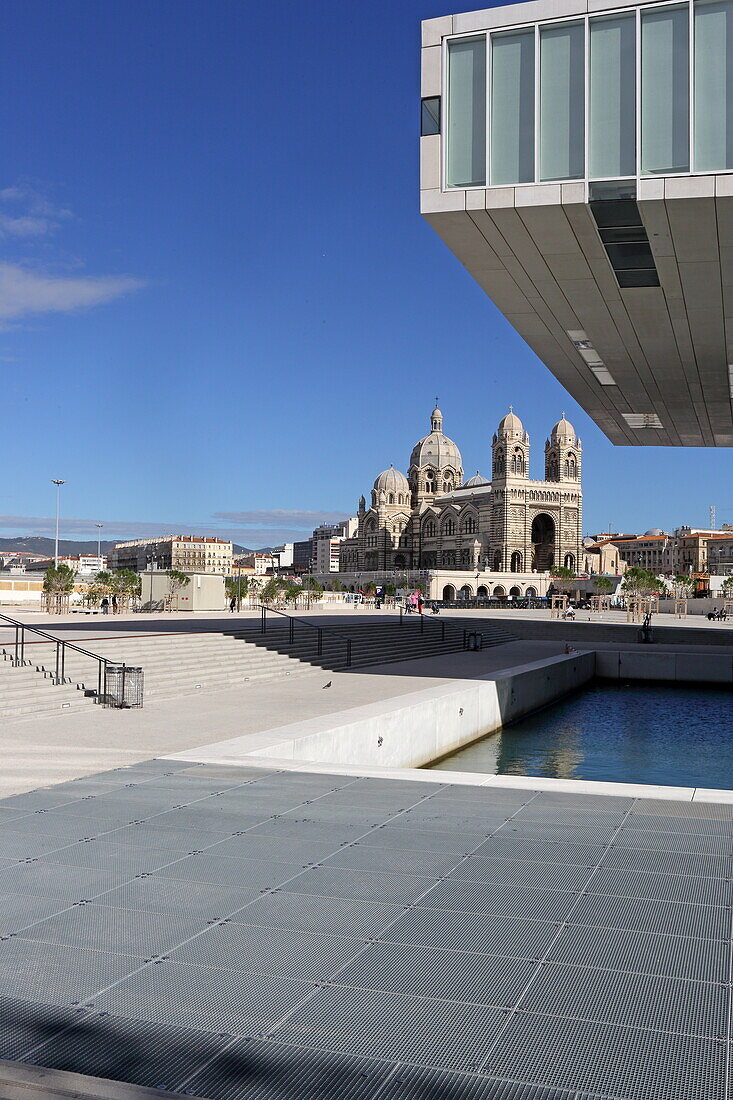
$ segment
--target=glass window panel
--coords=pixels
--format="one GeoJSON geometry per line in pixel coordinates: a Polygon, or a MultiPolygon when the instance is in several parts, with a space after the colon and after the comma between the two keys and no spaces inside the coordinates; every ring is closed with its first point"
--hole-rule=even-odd
{"type": "Polygon", "coordinates": [[[441,102],[440,97],[428,97],[421,100],[421,136],[432,136],[440,134],[440,106],[441,102]]]}
{"type": "Polygon", "coordinates": [[[557,180],[582,178],[584,174],[584,28],[582,24],[560,24],[541,28],[540,33],[540,179],[545,180],[557,180]]]}
{"type": "Polygon", "coordinates": [[[684,6],[643,11],[641,17],[641,109],[642,173],[689,172],[689,26],[688,7],[684,6]]]}
{"type": "Polygon", "coordinates": [[[447,185],[457,187],[486,184],[486,39],[476,39],[449,42],[447,185]]]}
{"type": "Polygon", "coordinates": [[[635,174],[635,130],[636,64],[635,59],[636,17],[624,15],[590,21],[589,140],[589,174],[594,177],[613,177],[635,174]]]}
{"type": "Polygon", "coordinates": [[[534,30],[492,36],[491,106],[491,146],[490,167],[491,183],[495,185],[534,182],[534,127],[535,93],[534,30]]]}
{"type": "Polygon", "coordinates": [[[723,2],[695,3],[694,15],[695,170],[701,171],[733,168],[733,2],[723,0],[723,2]]]}

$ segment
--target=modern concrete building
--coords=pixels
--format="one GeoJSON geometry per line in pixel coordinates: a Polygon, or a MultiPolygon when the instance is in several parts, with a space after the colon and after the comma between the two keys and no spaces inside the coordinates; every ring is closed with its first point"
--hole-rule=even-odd
{"type": "Polygon", "coordinates": [[[185,535],[170,535],[157,538],[137,539],[116,544],[109,554],[110,568],[128,568],[138,572],[151,569],[166,570],[175,569],[185,572],[210,573],[230,575],[232,565],[232,543],[215,537],[201,537],[185,535]]]}
{"type": "Polygon", "coordinates": [[[733,446],[733,0],[609,4],[606,0],[530,0],[524,3],[426,20],[422,29],[421,213],[518,332],[614,443],[624,445],[733,446]]]}

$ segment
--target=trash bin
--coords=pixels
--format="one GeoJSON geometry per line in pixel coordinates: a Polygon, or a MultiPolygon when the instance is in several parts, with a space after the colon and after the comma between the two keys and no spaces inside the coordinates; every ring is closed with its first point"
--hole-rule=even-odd
{"type": "Polygon", "coordinates": [[[116,708],[121,708],[143,707],[143,669],[139,667],[108,664],[106,668],[106,688],[105,697],[106,705],[116,708]]]}
{"type": "Polygon", "coordinates": [[[471,651],[477,651],[482,649],[483,636],[482,633],[476,632],[469,632],[467,641],[468,643],[467,648],[471,651]]]}

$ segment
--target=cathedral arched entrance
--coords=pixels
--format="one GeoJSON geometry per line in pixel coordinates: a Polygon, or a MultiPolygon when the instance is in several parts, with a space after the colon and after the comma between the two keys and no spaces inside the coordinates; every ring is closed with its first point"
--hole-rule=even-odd
{"type": "Polygon", "coordinates": [[[521,598],[521,591],[519,587],[513,585],[509,592],[509,596],[513,598],[521,598]]]}
{"type": "Polygon", "coordinates": [[[478,589],[477,594],[478,598],[484,599],[488,597],[488,589],[485,585],[481,585],[478,589]]]}
{"type": "Polygon", "coordinates": [[[529,598],[536,598],[537,594],[536,590],[532,587],[527,587],[525,595],[529,598]]]}
{"type": "Polygon", "coordinates": [[[451,601],[455,600],[456,596],[455,587],[449,584],[444,586],[442,596],[443,601],[451,601]]]}
{"type": "Polygon", "coordinates": [[[466,584],[461,587],[459,595],[461,599],[467,600],[472,598],[473,593],[470,585],[466,584]]]}
{"type": "Polygon", "coordinates": [[[500,585],[496,585],[494,589],[493,596],[496,598],[501,598],[501,599],[505,598],[506,594],[504,587],[500,585]]]}
{"type": "Polygon", "coordinates": [[[531,538],[533,557],[533,568],[539,572],[551,569],[554,564],[556,530],[555,523],[552,517],[546,513],[540,513],[533,519],[531,531],[531,538]]]}
{"type": "Polygon", "coordinates": [[[404,555],[399,554],[395,556],[394,563],[394,568],[399,570],[400,569],[404,569],[406,566],[406,560],[404,555]]]}

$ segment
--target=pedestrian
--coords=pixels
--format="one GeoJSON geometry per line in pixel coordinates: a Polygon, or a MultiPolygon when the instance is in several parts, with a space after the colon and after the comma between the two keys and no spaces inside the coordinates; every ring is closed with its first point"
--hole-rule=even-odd
{"type": "Polygon", "coordinates": [[[230,600],[229,607],[231,613],[235,612],[236,604],[236,597],[232,596],[230,600]]]}
{"type": "Polygon", "coordinates": [[[423,611],[423,605],[424,601],[423,600],[422,594],[419,590],[417,596],[417,605],[419,614],[422,615],[423,611]]]}
{"type": "Polygon", "coordinates": [[[111,600],[112,606],[112,610],[113,614],[117,614],[117,598],[115,594],[113,594],[111,600]]]}
{"type": "Polygon", "coordinates": [[[109,613],[109,601],[106,596],[101,600],[101,605],[102,613],[106,615],[109,613]]]}

